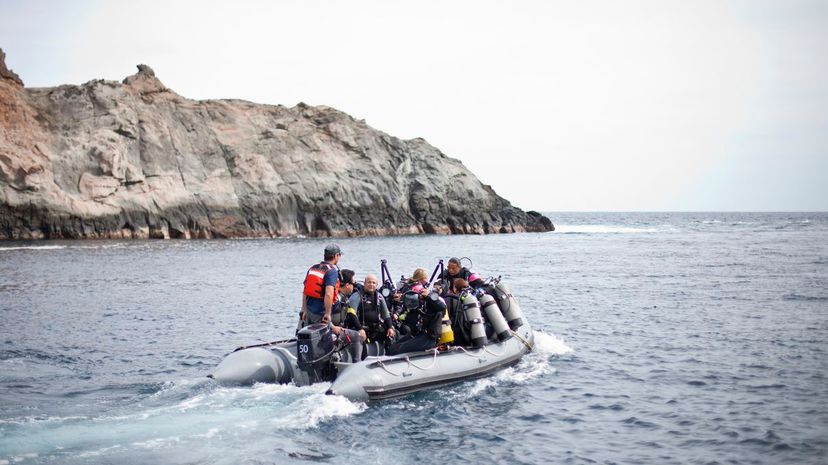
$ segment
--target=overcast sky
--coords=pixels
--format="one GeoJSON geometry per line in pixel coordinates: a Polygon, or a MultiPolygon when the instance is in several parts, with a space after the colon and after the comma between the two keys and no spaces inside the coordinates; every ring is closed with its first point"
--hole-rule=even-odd
{"type": "Polygon", "coordinates": [[[828,210],[828,1],[449,1],[307,1],[281,2],[135,1],[61,2],[0,0],[0,46],[7,52],[7,64],[31,87],[79,84],[97,78],[119,80],[135,72],[135,64],[147,63],[167,86],[189,99],[232,98],[292,106],[299,102],[336,107],[384,132],[403,138],[423,137],[451,157],[461,159],[477,176],[518,207],[543,211],[768,210],[828,210]]]}

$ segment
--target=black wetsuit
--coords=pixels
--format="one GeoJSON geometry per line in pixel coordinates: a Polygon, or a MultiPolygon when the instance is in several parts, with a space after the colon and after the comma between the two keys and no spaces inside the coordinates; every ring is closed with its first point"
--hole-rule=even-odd
{"type": "Polygon", "coordinates": [[[403,321],[403,325],[408,328],[409,332],[402,336],[394,343],[388,346],[385,354],[392,355],[401,353],[427,350],[436,347],[442,330],[442,319],[447,304],[441,299],[437,300],[428,299],[418,308],[408,310],[403,321]]]}
{"type": "Polygon", "coordinates": [[[385,302],[385,299],[376,292],[370,294],[364,293],[360,295],[360,303],[357,312],[357,318],[371,341],[388,341],[387,330],[393,327],[391,317],[385,302]]]}

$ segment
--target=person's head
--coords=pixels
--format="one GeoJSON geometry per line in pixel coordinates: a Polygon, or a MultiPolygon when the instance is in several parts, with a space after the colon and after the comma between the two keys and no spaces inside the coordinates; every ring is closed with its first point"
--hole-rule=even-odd
{"type": "Polygon", "coordinates": [[[367,293],[374,293],[376,290],[378,285],[378,281],[376,276],[372,274],[368,274],[364,280],[364,288],[367,293]]]}
{"type": "Polygon", "coordinates": [[[336,265],[341,255],[342,255],[341,250],[338,244],[330,244],[324,248],[324,260],[332,264],[336,265]]]}
{"type": "Polygon", "coordinates": [[[354,270],[344,269],[340,273],[340,289],[344,295],[349,296],[353,293],[354,289],[355,282],[354,275],[354,270]]]}
{"type": "Polygon", "coordinates": [[[427,282],[427,274],[426,270],[421,268],[417,268],[412,275],[411,279],[416,282],[423,283],[427,282]]]}
{"type": "Polygon", "coordinates": [[[457,279],[452,280],[451,291],[456,294],[465,289],[469,287],[469,283],[465,280],[461,278],[457,278],[457,279]]]}
{"type": "Polygon", "coordinates": [[[451,257],[448,262],[447,267],[448,274],[453,276],[457,275],[461,271],[461,266],[460,259],[455,257],[451,257]]]}

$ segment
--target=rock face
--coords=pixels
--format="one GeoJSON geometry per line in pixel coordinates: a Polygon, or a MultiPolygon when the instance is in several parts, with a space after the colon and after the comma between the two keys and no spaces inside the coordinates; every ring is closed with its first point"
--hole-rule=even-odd
{"type": "Polygon", "coordinates": [[[0,239],[81,238],[165,238],[270,237],[290,235],[339,236],[431,233],[493,233],[554,230],[549,219],[535,212],[522,212],[478,180],[460,162],[445,155],[422,139],[400,140],[332,108],[299,104],[292,108],[231,100],[194,101],[182,97],[164,86],[147,65],[138,65],[139,72],[119,82],[94,80],[80,86],[66,85],[53,88],[25,88],[20,78],[6,67],[0,50],[0,239]]]}

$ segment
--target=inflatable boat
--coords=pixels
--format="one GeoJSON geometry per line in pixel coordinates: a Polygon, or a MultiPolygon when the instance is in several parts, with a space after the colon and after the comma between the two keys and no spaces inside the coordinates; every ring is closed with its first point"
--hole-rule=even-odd
{"type": "Polygon", "coordinates": [[[227,356],[209,376],[223,385],[250,385],[256,383],[294,383],[300,386],[323,382],[331,383],[327,394],[341,395],[353,400],[362,401],[385,399],[409,394],[421,390],[485,376],[517,363],[523,355],[531,351],[534,344],[533,333],[510,290],[498,280],[485,288],[461,296],[461,310],[469,327],[470,340],[468,345],[444,344],[428,350],[386,356],[384,346],[378,342],[366,344],[366,356],[363,360],[351,361],[348,352],[338,345],[329,326],[325,324],[314,324],[301,329],[293,339],[238,348],[227,356]]]}

